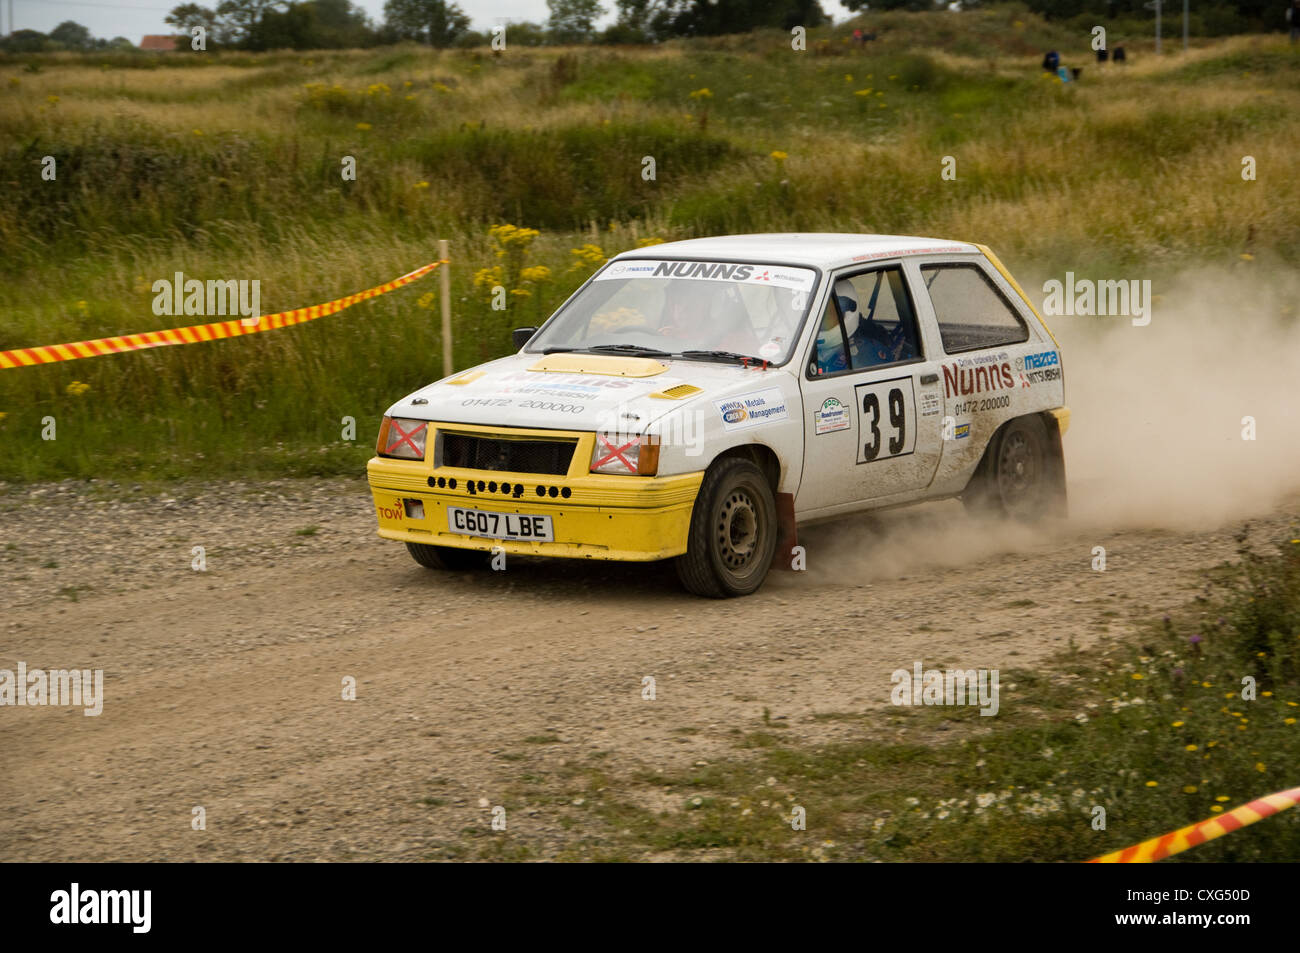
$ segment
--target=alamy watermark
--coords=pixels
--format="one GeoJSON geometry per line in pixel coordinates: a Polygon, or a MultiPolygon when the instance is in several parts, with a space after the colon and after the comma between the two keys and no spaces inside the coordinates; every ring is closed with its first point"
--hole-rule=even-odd
{"type": "Polygon", "coordinates": [[[261,320],[259,279],[244,279],[210,280],[186,279],[183,272],[175,272],[173,280],[159,279],[151,285],[155,296],[152,304],[153,314],[160,316],[215,316],[240,315],[242,325],[251,326],[258,324],[261,320]]]}
{"type": "Polygon", "coordinates": [[[1065,281],[1050,279],[1043,284],[1043,312],[1049,316],[1131,316],[1133,326],[1147,326],[1151,320],[1152,298],[1150,279],[1106,280],[1076,279],[1073,272],[1066,272],[1065,281]]]}
{"type": "Polygon", "coordinates": [[[891,702],[895,705],[967,705],[981,708],[980,716],[992,716],[997,714],[999,707],[999,669],[946,670],[924,669],[922,661],[914,661],[913,670],[899,669],[891,674],[891,702]]]}
{"type": "Polygon", "coordinates": [[[19,661],[16,670],[0,669],[0,706],[66,706],[83,707],[85,716],[92,717],[101,715],[103,707],[103,670],[28,670],[25,662],[19,661]]]}

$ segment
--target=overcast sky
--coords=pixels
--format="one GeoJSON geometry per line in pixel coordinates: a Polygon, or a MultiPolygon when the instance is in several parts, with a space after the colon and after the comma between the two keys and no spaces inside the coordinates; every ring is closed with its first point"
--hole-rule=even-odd
{"type": "MultiPolygon", "coordinates": [[[[7,33],[14,29],[32,29],[46,33],[64,20],[73,20],[87,27],[95,37],[109,38],[123,36],[138,45],[143,35],[170,32],[163,20],[167,13],[181,1],[155,0],[83,0],[0,0],[0,10],[3,14],[3,32],[7,33]],[[14,23],[10,25],[10,8],[14,23]]],[[[548,10],[545,0],[458,0],[471,19],[475,28],[485,30],[503,18],[540,22],[547,18],[548,10]]],[[[384,0],[353,0],[377,22],[382,20],[384,0]]],[[[849,14],[834,0],[822,0],[823,8],[839,21],[849,14]]],[[[612,20],[613,0],[602,0],[608,12],[601,23],[612,20]]],[[[215,7],[219,0],[197,0],[205,6],[215,7]]]]}

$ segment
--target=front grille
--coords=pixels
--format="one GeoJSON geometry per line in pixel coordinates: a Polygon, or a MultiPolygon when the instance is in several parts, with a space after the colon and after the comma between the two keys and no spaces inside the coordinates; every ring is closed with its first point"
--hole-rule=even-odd
{"type": "Polygon", "coordinates": [[[576,445],[576,439],[550,440],[509,439],[453,433],[441,433],[441,466],[480,470],[559,475],[567,475],[576,445]]]}

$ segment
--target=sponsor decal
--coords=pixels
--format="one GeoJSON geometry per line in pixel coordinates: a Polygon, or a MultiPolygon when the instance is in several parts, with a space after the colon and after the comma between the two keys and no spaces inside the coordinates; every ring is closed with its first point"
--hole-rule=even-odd
{"type": "Polygon", "coordinates": [[[971,423],[966,423],[960,424],[955,427],[953,439],[962,439],[970,436],[971,428],[971,423]]]}
{"type": "Polygon", "coordinates": [[[815,283],[815,273],[810,269],[787,266],[774,267],[744,263],[722,262],[655,260],[636,260],[627,262],[616,262],[597,275],[595,280],[625,279],[630,277],[675,278],[753,283],[777,286],[809,292],[815,283]]]}
{"type": "MultiPolygon", "coordinates": [[[[510,373],[497,377],[474,382],[467,386],[488,389],[500,394],[530,395],[570,401],[596,399],[608,393],[626,397],[629,388],[638,388],[645,392],[648,386],[643,382],[622,378],[593,375],[544,375],[531,371],[510,373]]],[[[471,405],[463,402],[464,407],[471,405]]]]}
{"type": "MultiPolygon", "coordinates": [[[[747,264],[735,264],[679,261],[680,262],[661,262],[655,268],[653,273],[655,277],[674,277],[745,281],[755,274],[755,266],[747,264]]],[[[770,272],[765,270],[757,276],[756,280],[765,281],[770,280],[770,272]]]]}
{"type": "Polygon", "coordinates": [[[1008,355],[1005,351],[997,354],[982,354],[971,357],[958,357],[953,360],[958,368],[965,368],[989,364],[995,364],[1008,359],[1008,355]]]}
{"type": "Polygon", "coordinates": [[[789,415],[786,401],[779,388],[774,387],[724,400],[715,400],[714,405],[722,419],[724,431],[732,431],[771,422],[789,420],[789,415]]]}
{"type": "Polygon", "coordinates": [[[952,412],[957,415],[962,415],[1007,409],[1011,407],[1011,395],[1005,393],[997,396],[977,398],[969,400],[955,402],[952,406],[952,412]]]}
{"type": "Polygon", "coordinates": [[[579,404],[566,403],[558,401],[524,400],[518,403],[519,409],[524,410],[529,409],[559,413],[580,414],[587,410],[586,406],[579,404]]]}
{"type": "Polygon", "coordinates": [[[920,405],[921,407],[921,416],[930,416],[937,415],[941,409],[941,399],[936,391],[922,392],[920,405]]]}
{"type": "Polygon", "coordinates": [[[475,407],[479,406],[492,407],[500,407],[512,405],[512,400],[508,398],[467,398],[461,401],[461,406],[466,407],[475,407]]]}
{"type": "Polygon", "coordinates": [[[1005,389],[1015,389],[1015,383],[1010,362],[1005,361],[993,366],[986,365],[969,367],[961,367],[959,363],[943,366],[945,397],[964,396],[1005,389]]]}
{"type": "Polygon", "coordinates": [[[818,410],[814,411],[815,433],[819,435],[827,433],[849,429],[851,425],[851,420],[848,407],[837,398],[831,397],[826,399],[818,410]]]}
{"type": "MultiPolygon", "coordinates": [[[[1027,371],[1054,366],[1059,363],[1059,354],[1055,351],[1048,351],[1037,354],[1026,355],[1023,360],[1023,369],[1027,371]]],[[[1018,362],[1017,369],[1021,369],[1018,362]]]]}
{"type": "Polygon", "coordinates": [[[1031,384],[1040,383],[1059,380],[1062,375],[1060,368],[1049,368],[1044,370],[1032,371],[1022,374],[1022,377],[1031,384]]]}
{"type": "Polygon", "coordinates": [[[639,382],[621,377],[596,374],[558,375],[551,372],[525,371],[518,371],[508,373],[494,379],[493,383],[499,383],[502,390],[518,390],[513,385],[521,383],[530,386],[564,387],[575,390],[586,390],[592,392],[603,390],[618,390],[638,386],[639,382]]]}
{"type": "Polygon", "coordinates": [[[885,258],[901,257],[907,255],[964,253],[969,250],[961,247],[935,247],[929,248],[885,251],[859,255],[851,258],[852,262],[863,261],[885,258]]]}

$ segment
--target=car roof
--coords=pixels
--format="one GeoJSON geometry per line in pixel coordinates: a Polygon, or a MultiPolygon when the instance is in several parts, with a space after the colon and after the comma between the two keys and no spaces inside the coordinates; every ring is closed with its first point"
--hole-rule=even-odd
{"type": "Polygon", "coordinates": [[[649,246],[622,253],[616,259],[645,258],[689,258],[711,260],[736,260],[809,265],[825,268],[837,268],[864,261],[920,254],[980,254],[979,249],[972,243],[923,237],[867,234],[821,233],[760,233],[692,239],[649,246]]]}

